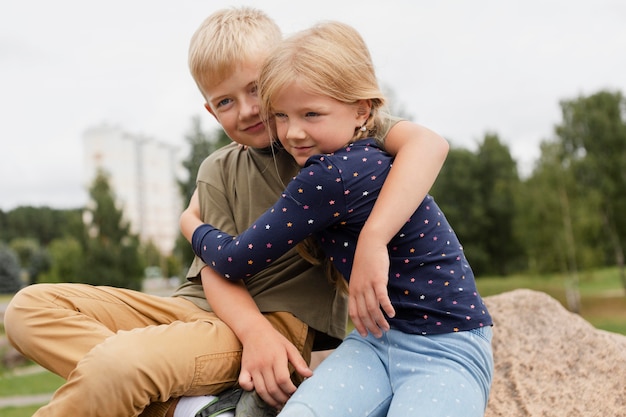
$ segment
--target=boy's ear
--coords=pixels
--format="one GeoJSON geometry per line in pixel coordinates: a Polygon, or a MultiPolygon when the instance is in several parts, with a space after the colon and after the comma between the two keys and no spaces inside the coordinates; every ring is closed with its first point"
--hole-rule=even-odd
{"type": "Polygon", "coordinates": [[[219,120],[212,109],[210,105],[210,104],[205,102],[204,106],[207,111],[219,122],[219,120]]]}

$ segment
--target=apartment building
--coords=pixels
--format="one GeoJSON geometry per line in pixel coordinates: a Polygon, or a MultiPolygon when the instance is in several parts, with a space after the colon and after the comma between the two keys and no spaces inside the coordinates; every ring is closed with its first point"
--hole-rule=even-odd
{"type": "Polygon", "coordinates": [[[152,241],[164,255],[171,254],[179,231],[178,221],[182,208],[182,203],[177,181],[181,172],[181,165],[178,156],[178,147],[143,136],[124,132],[121,128],[105,125],[88,129],[83,136],[84,152],[85,180],[88,187],[92,183],[100,168],[108,174],[111,187],[118,203],[131,227],[132,232],[140,236],[143,242],[152,241]]]}

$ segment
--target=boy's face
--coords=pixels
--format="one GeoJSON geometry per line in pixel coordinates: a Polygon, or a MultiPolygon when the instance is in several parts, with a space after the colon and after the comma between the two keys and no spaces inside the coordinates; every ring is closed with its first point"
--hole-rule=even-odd
{"type": "Polygon", "coordinates": [[[228,136],[234,141],[240,144],[256,148],[264,148],[270,146],[270,139],[269,132],[261,121],[259,113],[259,104],[256,85],[262,62],[262,59],[246,61],[239,65],[235,71],[226,79],[214,87],[204,89],[207,102],[205,106],[221,125],[228,136]]]}

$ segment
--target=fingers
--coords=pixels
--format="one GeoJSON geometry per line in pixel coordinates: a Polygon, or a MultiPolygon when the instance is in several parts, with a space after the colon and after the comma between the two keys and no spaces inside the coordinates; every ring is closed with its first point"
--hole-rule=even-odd
{"type": "MultiPolygon", "coordinates": [[[[265,367],[252,374],[242,371],[239,378],[240,385],[243,389],[250,390],[255,389],[258,395],[269,405],[273,407],[278,407],[283,405],[295,391],[297,387],[293,383],[287,364],[283,362],[270,367],[265,367]]],[[[301,355],[297,348],[293,346],[287,346],[287,358],[297,372],[304,377],[310,377],[313,373],[301,355]]]]}
{"type": "MultiPolygon", "coordinates": [[[[395,315],[395,311],[390,300],[386,286],[379,286],[375,288],[377,300],[379,305],[388,317],[393,318],[395,315]]],[[[390,328],[387,322],[383,317],[384,322],[387,327],[387,331],[390,328]]]]}
{"type": "Polygon", "coordinates": [[[350,295],[349,312],[350,316],[357,331],[363,337],[367,336],[368,332],[379,339],[384,332],[389,330],[390,326],[382,311],[389,317],[395,317],[395,310],[392,305],[387,292],[386,286],[380,284],[364,294],[350,295]]]}
{"type": "Polygon", "coordinates": [[[297,373],[302,377],[307,378],[313,375],[313,371],[309,367],[307,363],[301,355],[297,348],[292,345],[288,347],[287,352],[289,362],[291,363],[297,373]]]}
{"type": "Polygon", "coordinates": [[[238,381],[241,388],[247,391],[250,391],[254,389],[254,385],[252,377],[250,373],[244,370],[243,369],[240,373],[238,381]]]}
{"type": "Polygon", "coordinates": [[[287,370],[287,375],[275,375],[271,372],[265,375],[261,375],[257,378],[253,379],[256,392],[267,404],[273,407],[278,407],[283,405],[295,391],[297,387],[293,384],[287,370]]]}

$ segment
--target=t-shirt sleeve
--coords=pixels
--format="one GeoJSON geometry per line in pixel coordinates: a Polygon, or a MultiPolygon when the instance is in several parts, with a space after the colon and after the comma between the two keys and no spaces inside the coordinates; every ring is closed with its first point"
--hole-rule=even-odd
{"type": "MultiPolygon", "coordinates": [[[[233,212],[231,208],[229,200],[223,191],[219,187],[215,186],[214,181],[222,176],[223,172],[222,164],[214,160],[209,157],[202,163],[198,172],[196,185],[200,204],[201,218],[204,222],[215,225],[221,229],[235,234],[236,227],[233,212]]],[[[188,271],[186,278],[192,280],[197,279],[201,271],[206,265],[200,257],[196,255],[188,271]]]]}
{"type": "Polygon", "coordinates": [[[388,113],[383,113],[381,118],[381,122],[382,122],[380,127],[376,133],[376,139],[380,146],[384,147],[386,138],[389,132],[395,125],[401,121],[406,120],[401,118],[387,114],[388,113]]]}
{"type": "Polygon", "coordinates": [[[231,280],[244,279],[253,275],[266,267],[311,234],[324,229],[340,220],[345,214],[344,186],[339,170],[324,156],[312,160],[288,185],[276,203],[256,220],[249,228],[236,237],[208,224],[201,226],[194,232],[192,245],[196,254],[202,258],[204,262],[231,280]]]}

